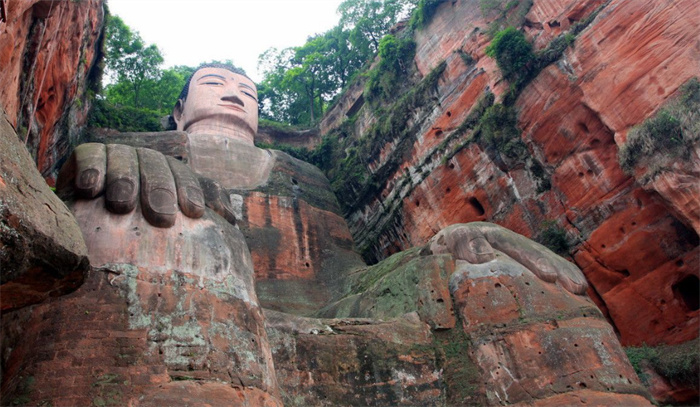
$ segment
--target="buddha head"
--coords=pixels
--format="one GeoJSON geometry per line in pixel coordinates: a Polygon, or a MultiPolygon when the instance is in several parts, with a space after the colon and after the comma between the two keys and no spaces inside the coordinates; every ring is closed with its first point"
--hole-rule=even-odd
{"type": "Polygon", "coordinates": [[[173,118],[177,126],[177,130],[185,131],[192,135],[203,134],[216,134],[228,136],[232,139],[252,145],[258,126],[258,112],[257,89],[251,79],[247,77],[243,71],[230,65],[218,64],[206,64],[199,67],[187,81],[173,110],[173,118]]]}

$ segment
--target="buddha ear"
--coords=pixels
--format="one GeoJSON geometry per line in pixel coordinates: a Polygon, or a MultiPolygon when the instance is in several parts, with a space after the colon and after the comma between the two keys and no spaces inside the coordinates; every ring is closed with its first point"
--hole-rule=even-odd
{"type": "Polygon", "coordinates": [[[182,118],[184,106],[184,100],[182,99],[178,99],[178,100],[175,106],[174,106],[172,115],[173,119],[176,124],[177,128],[177,130],[182,130],[182,125],[184,125],[182,118]]]}

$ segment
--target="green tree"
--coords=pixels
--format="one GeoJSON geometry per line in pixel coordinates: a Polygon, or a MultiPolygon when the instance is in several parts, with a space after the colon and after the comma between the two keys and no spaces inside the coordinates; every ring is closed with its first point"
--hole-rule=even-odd
{"type": "Polygon", "coordinates": [[[160,118],[170,113],[187,78],[194,71],[194,67],[180,66],[161,70],[163,58],[156,45],[147,46],[139,35],[129,27],[117,16],[109,16],[106,29],[105,54],[105,63],[110,81],[104,88],[100,97],[93,106],[89,123],[92,127],[108,127],[123,131],[152,131],[160,129],[160,118]]]}
{"type": "Polygon", "coordinates": [[[111,79],[115,81],[119,88],[120,101],[137,108],[143,107],[142,95],[149,82],[160,79],[160,67],[163,62],[163,57],[159,49],[154,45],[146,46],[138,33],[131,30],[119,16],[111,16],[107,19],[105,62],[111,79]],[[130,87],[131,93],[124,93],[123,87],[130,87]]]}
{"type": "Polygon", "coordinates": [[[417,29],[422,28],[427,25],[435,13],[439,5],[443,3],[443,0],[419,0],[417,5],[412,14],[410,22],[412,28],[417,29]]]}
{"type": "Polygon", "coordinates": [[[182,66],[177,66],[172,68],[168,68],[161,71],[160,76],[158,80],[151,80],[147,82],[144,91],[143,105],[150,109],[158,111],[165,115],[171,112],[186,81],[195,69],[194,67],[182,66]]]}
{"type": "Polygon", "coordinates": [[[263,80],[258,85],[258,95],[260,106],[260,114],[262,118],[293,124],[301,124],[300,112],[304,111],[308,104],[302,102],[296,89],[289,88],[289,81],[285,81],[285,72],[293,68],[294,48],[288,48],[280,50],[275,48],[270,48],[260,55],[258,61],[258,69],[263,72],[263,80]]]}
{"type": "Polygon", "coordinates": [[[262,117],[297,125],[313,125],[322,114],[328,102],[339,90],[337,79],[347,80],[348,72],[348,60],[334,52],[339,49],[338,37],[331,32],[312,37],[302,46],[279,50],[271,48],[259,57],[259,67],[264,71],[264,79],[259,87],[259,97],[261,101],[262,117]]]}
{"type": "Polygon", "coordinates": [[[409,65],[414,55],[415,45],[411,37],[405,38],[398,38],[390,34],[383,37],[380,43],[379,50],[379,56],[380,60],[378,66],[370,72],[370,76],[367,85],[367,90],[366,94],[369,99],[377,99],[390,100],[396,97],[396,93],[401,87],[401,81],[409,70],[409,65]]]}
{"type": "Polygon", "coordinates": [[[363,59],[361,54],[354,49],[350,40],[350,32],[345,30],[340,24],[324,34],[324,40],[322,51],[325,56],[325,62],[329,69],[329,74],[332,80],[336,85],[337,90],[343,89],[355,73],[361,69],[365,61],[363,59]]]}
{"type": "Polygon", "coordinates": [[[363,56],[366,61],[370,60],[377,54],[381,40],[397,22],[408,16],[411,10],[416,4],[416,0],[346,0],[338,7],[338,12],[341,16],[339,24],[350,32],[350,40],[354,49],[363,56]]]}
{"type": "MultiPolygon", "coordinates": [[[[408,15],[418,0],[345,0],[339,7],[338,12],[341,16],[339,24],[327,32],[309,37],[304,45],[280,50],[272,48],[260,55],[257,68],[263,72],[263,80],[258,86],[261,118],[284,122],[295,125],[313,125],[320,118],[331,101],[349,82],[354,75],[374,58],[379,51],[382,39],[397,22],[408,15]]],[[[391,56],[384,64],[390,67],[390,74],[395,78],[395,71],[405,71],[406,59],[391,56]]],[[[413,47],[412,43],[397,41],[398,51],[388,45],[385,54],[395,54],[408,55],[413,47]]],[[[380,75],[382,79],[386,82],[388,77],[380,75]]]]}

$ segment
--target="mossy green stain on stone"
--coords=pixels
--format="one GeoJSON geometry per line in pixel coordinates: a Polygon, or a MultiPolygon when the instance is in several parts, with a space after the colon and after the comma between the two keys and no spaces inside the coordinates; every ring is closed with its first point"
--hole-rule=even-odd
{"type": "Polygon", "coordinates": [[[446,405],[485,405],[485,398],[480,383],[481,374],[479,368],[469,356],[469,351],[472,345],[467,336],[461,328],[461,322],[458,322],[457,327],[449,330],[433,332],[433,342],[439,362],[439,366],[443,369],[443,378],[446,389],[446,405]]]}
{"type": "Polygon", "coordinates": [[[346,283],[346,291],[344,297],[320,311],[319,314],[324,317],[362,317],[384,319],[396,318],[411,312],[417,312],[421,320],[429,324],[434,328],[441,328],[448,321],[452,311],[451,298],[440,298],[439,292],[435,293],[441,285],[447,288],[448,280],[447,270],[451,269],[447,263],[452,261],[450,255],[421,256],[419,247],[395,255],[350,277],[346,283]]]}
{"type": "Polygon", "coordinates": [[[628,347],[624,349],[634,370],[645,385],[649,385],[649,376],[645,371],[646,368],[651,368],[666,379],[698,389],[700,381],[700,339],[696,339],[681,344],[673,345],[663,345],[652,347],[645,345],[638,347],[628,347]]]}

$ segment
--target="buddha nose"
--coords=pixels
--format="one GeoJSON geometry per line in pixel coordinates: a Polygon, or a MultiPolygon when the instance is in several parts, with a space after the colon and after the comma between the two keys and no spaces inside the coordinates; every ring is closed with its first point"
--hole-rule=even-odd
{"type": "Polygon", "coordinates": [[[230,95],[222,96],[221,100],[232,103],[240,105],[240,106],[244,106],[244,102],[241,98],[234,94],[228,94],[230,95]]]}

